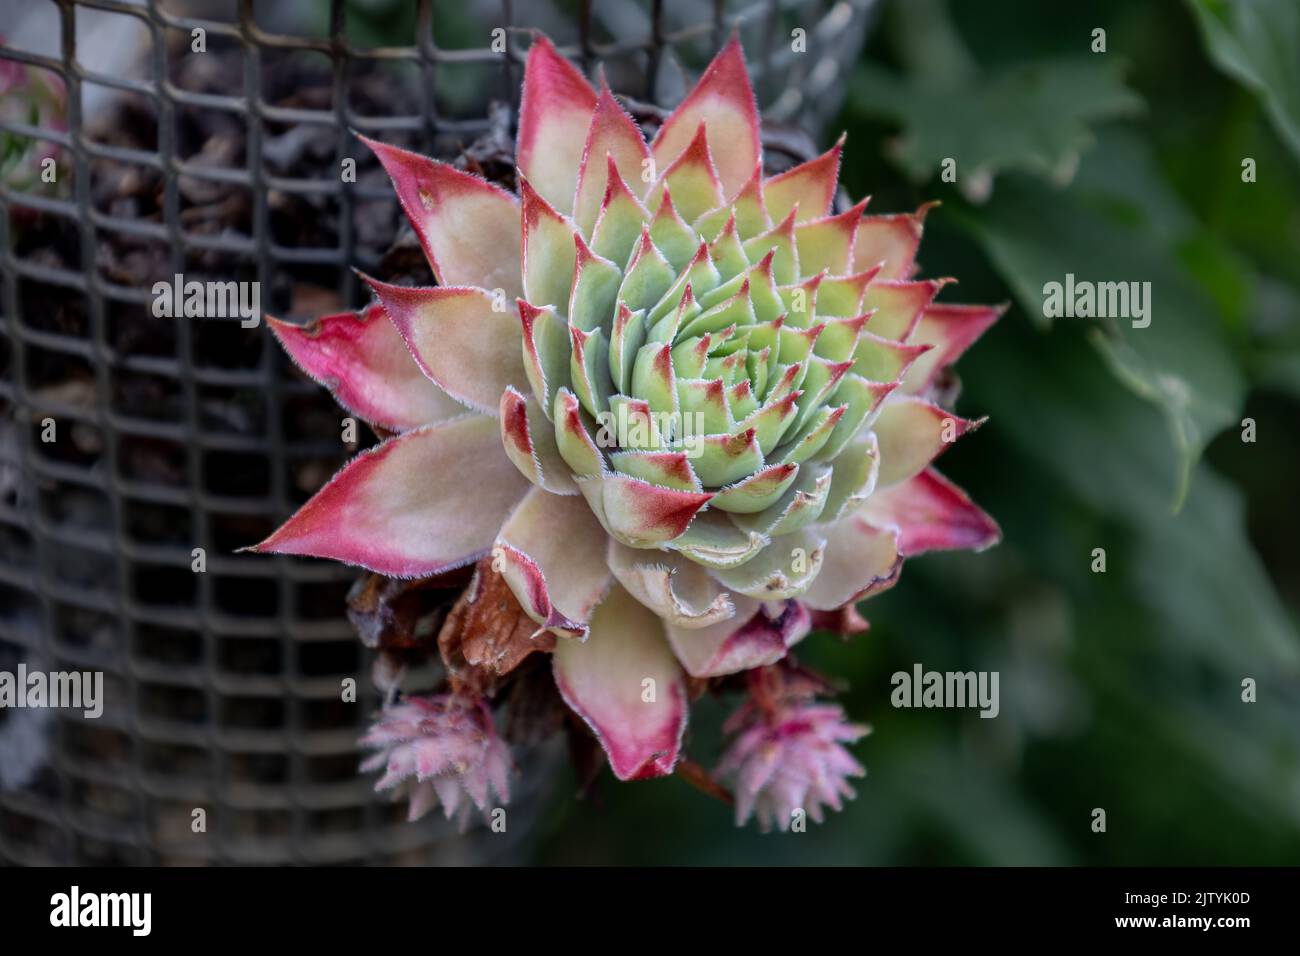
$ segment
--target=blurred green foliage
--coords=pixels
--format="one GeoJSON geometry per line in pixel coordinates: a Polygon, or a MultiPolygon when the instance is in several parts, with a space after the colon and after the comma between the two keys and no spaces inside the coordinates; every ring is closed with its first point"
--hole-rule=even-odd
{"type": "MultiPolygon", "coordinates": [[[[675,779],[602,787],[591,801],[559,800],[535,848],[537,862],[746,864],[1224,864],[1300,862],[1300,404],[1300,151],[1297,147],[1300,41],[1295,0],[1045,3],[1023,0],[941,3],[893,0],[871,37],[845,107],[847,189],[892,212],[938,196],[946,204],[930,216],[920,258],[924,274],[960,277],[945,300],[1014,302],[1012,310],[961,363],[960,414],[992,416],[940,464],[1003,524],[1005,542],[985,555],[941,554],[910,561],[897,588],[862,605],[873,630],[847,643],[816,633],[797,649],[800,659],[846,681],[845,707],[875,730],[855,751],[869,770],[856,803],[808,833],[766,836],[732,827],[729,811],[675,779]],[[1080,278],[1151,281],[1154,310],[1150,328],[1042,317],[1042,285],[1071,271],[1080,278]],[[889,676],[918,662],[933,670],[998,669],[1003,711],[992,721],[971,712],[893,710],[889,676]],[[958,184],[941,181],[939,161],[957,158],[958,184]],[[961,176],[985,170],[984,190],[962,191],[961,176]],[[1090,829],[1094,807],[1107,810],[1107,833],[1090,829]],[[1107,30],[1107,53],[1090,52],[1096,27],[1107,30]],[[1093,548],[1106,549],[1107,572],[1091,572],[1093,548]],[[1257,703],[1242,702],[1242,679],[1257,681],[1257,703]],[[1257,441],[1242,442],[1242,418],[1255,420],[1257,441]],[[1242,160],[1256,160],[1257,181],[1242,182],[1242,160]]],[[[720,721],[735,701],[704,699],[695,709],[687,750],[704,765],[717,759],[720,721]]]]}
{"type": "Polygon", "coordinates": [[[1294,154],[1300,157],[1300,64],[1294,56],[1300,40],[1300,7],[1291,0],[1189,0],[1211,57],[1218,67],[1257,94],[1266,107],[1273,123],[1294,154]]]}
{"type": "Polygon", "coordinates": [[[1142,101],[1123,84],[1124,62],[1120,57],[1090,56],[1086,47],[1076,54],[1034,57],[987,69],[978,64],[948,18],[939,0],[918,0],[897,6],[895,34],[902,73],[867,60],[860,65],[849,91],[855,115],[884,118],[901,128],[900,136],[888,144],[888,152],[912,179],[925,183],[945,160],[960,158],[959,190],[976,200],[987,195],[995,173],[1021,168],[1067,182],[1077,165],[1079,152],[1092,144],[1091,122],[1141,111],[1142,101]]]}

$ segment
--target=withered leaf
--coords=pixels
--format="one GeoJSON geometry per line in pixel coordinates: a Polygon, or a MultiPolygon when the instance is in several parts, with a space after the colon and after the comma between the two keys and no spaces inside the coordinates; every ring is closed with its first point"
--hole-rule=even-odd
{"type": "Polygon", "coordinates": [[[536,651],[551,652],[557,640],[550,632],[544,631],[526,614],[501,575],[492,568],[490,556],[479,561],[470,585],[457,601],[445,620],[438,638],[438,645],[445,665],[454,682],[463,682],[480,693],[488,693],[498,678],[510,673],[529,655],[536,651]]]}

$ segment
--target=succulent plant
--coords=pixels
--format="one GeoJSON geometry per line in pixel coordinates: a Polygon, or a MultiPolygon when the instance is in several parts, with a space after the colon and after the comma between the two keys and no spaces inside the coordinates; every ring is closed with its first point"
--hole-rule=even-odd
{"type": "MultiPolygon", "coordinates": [[[[649,142],[607,87],[597,90],[541,36],[527,58],[517,141],[518,196],[447,164],[367,139],[389,175],[439,284],[414,289],[369,280],[379,302],[358,314],[331,315],[307,328],[269,323],[291,356],[354,413],[393,435],[349,463],[257,550],[333,558],[393,577],[426,577],[479,561],[479,573],[500,575],[551,650],[555,687],[599,739],[615,776],[624,780],[668,774],[678,763],[690,696],[714,678],[776,666],[813,626],[861,627],[853,603],[895,584],[905,557],[938,548],[983,548],[998,540],[997,525],[930,464],[953,439],[977,426],[931,401],[937,378],[1001,314],[998,308],[934,303],[944,281],[912,279],[925,213],[865,216],[866,201],[833,212],[842,145],[780,174],[765,177],[758,117],[740,46],[733,38],[649,142]]],[[[743,806],[757,806],[766,823],[799,793],[834,806],[847,790],[814,777],[828,768],[842,776],[858,766],[839,745],[858,736],[835,707],[804,709],[772,731],[793,745],[763,748],[764,723],[745,733],[731,762],[753,784],[752,754],[789,755],[790,767],[769,770],[743,806]]]]}

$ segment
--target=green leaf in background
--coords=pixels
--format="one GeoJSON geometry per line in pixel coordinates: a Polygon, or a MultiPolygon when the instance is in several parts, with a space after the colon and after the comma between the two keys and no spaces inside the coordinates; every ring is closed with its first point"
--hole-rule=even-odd
{"type": "Polygon", "coordinates": [[[1153,431],[1158,425],[1107,379],[1091,356],[1077,354],[1081,337],[1063,328],[1036,346],[1012,342],[968,364],[964,377],[990,417],[989,425],[1079,501],[1134,537],[1137,547],[1124,569],[1146,605],[1162,617],[1168,628],[1160,637],[1184,648],[1191,644],[1225,670],[1264,665],[1281,669],[1289,679],[1300,673],[1300,642],[1258,558],[1244,536],[1240,493],[1204,467],[1182,513],[1172,516],[1163,504],[1162,455],[1153,431]]]}
{"type": "Polygon", "coordinates": [[[1253,91],[1262,101],[1274,126],[1296,157],[1300,159],[1300,5],[1294,0],[1188,0],[1211,58],[1222,71],[1253,91]]]}
{"type": "Polygon", "coordinates": [[[1064,184],[1073,176],[1080,154],[1094,143],[1088,126],[1098,121],[1141,112],[1143,101],[1123,85],[1124,62],[1115,56],[1067,56],[1036,59],[985,72],[975,65],[948,19],[944,4],[920,0],[897,6],[905,77],[869,63],[860,66],[853,82],[850,106],[865,116],[880,117],[902,126],[902,136],[892,147],[892,155],[916,181],[924,182],[940,172],[944,160],[955,159],[958,186],[972,202],[987,199],[997,173],[1012,170],[1031,172],[1064,184]]]}
{"type": "Polygon", "coordinates": [[[1054,58],[1024,64],[981,76],[962,89],[930,89],[917,87],[875,66],[862,66],[855,80],[855,101],[867,114],[883,116],[900,123],[905,131],[894,147],[894,157],[917,181],[925,181],[940,171],[944,159],[956,159],[958,182],[967,198],[978,200],[988,196],[995,175],[1006,170],[1024,170],[1066,183],[1072,175],[1080,154],[1094,143],[1088,123],[1140,110],[1140,100],[1124,88],[1117,59],[1054,58]]]}
{"type": "MultiPolygon", "coordinates": [[[[1114,134],[1097,153],[1096,169],[1084,169],[1075,187],[1063,191],[1024,177],[1006,180],[995,201],[978,212],[956,213],[1007,280],[1026,314],[1042,319],[1046,283],[1064,283],[1071,273],[1077,282],[1150,282],[1150,326],[1136,329],[1124,318],[1094,325],[1090,337],[1120,382],[1163,411],[1176,451],[1174,506],[1180,507],[1187,494],[1193,466],[1212,436],[1236,421],[1245,396],[1245,380],[1233,360],[1236,348],[1231,319],[1220,309],[1213,294],[1185,264],[1179,252],[1199,237],[1196,223],[1162,182],[1147,173],[1151,165],[1139,140],[1114,134]]],[[[1226,276],[1214,280],[1236,290],[1244,280],[1222,261],[1226,276]]]]}
{"type": "MultiPolygon", "coordinates": [[[[1005,548],[1017,549],[1047,579],[1068,582],[1078,647],[1073,672],[1085,682],[1094,707],[1088,745],[1075,750],[1072,762],[1094,760],[1104,767],[1122,759],[1132,769],[1124,776],[1097,782],[1111,792],[1096,799],[1132,807],[1150,799],[1152,814],[1184,786],[1204,791],[1198,798],[1236,804],[1235,812],[1280,820],[1293,843],[1300,830],[1300,806],[1295,803],[1295,728],[1300,706],[1295,689],[1300,670],[1300,639],[1247,536],[1241,493],[1204,464],[1180,514],[1167,512],[1156,418],[1115,385],[1083,344],[1079,328],[1060,328],[1045,339],[1023,331],[972,357],[962,375],[990,419],[989,427],[1014,450],[1008,463],[1025,470],[1030,489],[1055,481],[1057,492],[1083,504],[1101,520],[1082,531],[1067,521],[1061,503],[1047,496],[1035,513],[1008,521],[1005,548]],[[1241,704],[1240,681],[1248,675],[1267,685],[1265,706],[1241,704]],[[1110,561],[1106,574],[1088,574],[1085,558],[1096,545],[1106,548],[1110,561]],[[1180,783],[1140,769],[1151,760],[1188,777],[1180,783]],[[1063,564],[1052,539],[1067,541],[1063,564]]],[[[1014,493],[1003,495],[1000,509],[989,488],[974,488],[977,499],[1007,520],[1014,493]]]]}

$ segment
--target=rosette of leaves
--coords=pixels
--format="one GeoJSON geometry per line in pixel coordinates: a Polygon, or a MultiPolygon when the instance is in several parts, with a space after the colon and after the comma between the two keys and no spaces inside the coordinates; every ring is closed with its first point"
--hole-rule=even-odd
{"type": "Polygon", "coordinates": [[[369,280],[379,302],[358,314],[331,315],[307,328],[270,323],[290,355],[354,413],[393,435],[352,461],[257,549],[336,559],[399,578],[426,577],[476,562],[502,578],[553,654],[553,680],[563,700],[594,732],[620,780],[669,774],[677,763],[688,710],[688,678],[717,678],[775,664],[816,624],[858,622],[854,603],[895,583],[905,557],[938,548],[985,548],[999,537],[995,523],[930,465],[949,443],[975,426],[932,401],[935,379],[1001,314],[998,308],[935,303],[943,280],[912,278],[926,209],[899,215],[864,215],[865,201],[833,213],[842,145],[777,176],[765,177],[756,107],[739,42],[728,43],[650,142],[607,88],[596,89],[541,36],[527,59],[517,141],[518,196],[439,161],[367,140],[389,175],[439,284],[412,289],[369,280]]]}

